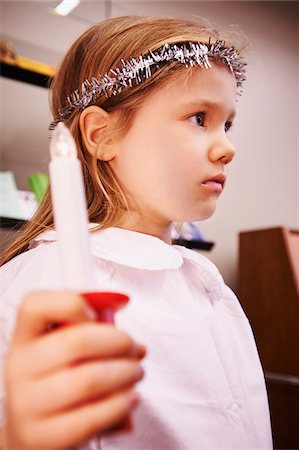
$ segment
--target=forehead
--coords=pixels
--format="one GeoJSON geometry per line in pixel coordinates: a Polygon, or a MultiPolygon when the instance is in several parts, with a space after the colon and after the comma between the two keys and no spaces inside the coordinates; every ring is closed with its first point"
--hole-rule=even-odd
{"type": "Polygon", "coordinates": [[[207,69],[205,68],[194,68],[190,71],[179,71],[177,75],[175,73],[170,77],[169,82],[155,92],[150,98],[150,104],[162,110],[175,108],[196,106],[200,103],[204,106],[208,106],[212,105],[227,110],[233,115],[235,114],[235,107],[237,91],[236,81],[228,67],[218,63],[212,63],[212,67],[207,69]]]}

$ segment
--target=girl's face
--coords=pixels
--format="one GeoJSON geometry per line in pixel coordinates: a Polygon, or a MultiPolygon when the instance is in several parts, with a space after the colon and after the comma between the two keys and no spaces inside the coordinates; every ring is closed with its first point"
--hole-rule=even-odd
{"type": "Polygon", "coordinates": [[[149,99],[138,111],[132,126],[124,138],[118,143],[117,155],[110,163],[116,174],[139,206],[141,214],[135,213],[124,220],[123,227],[156,235],[165,235],[173,221],[195,221],[209,218],[214,212],[218,198],[221,194],[221,185],[206,181],[224,173],[224,165],[232,161],[235,151],[228,137],[227,132],[235,115],[236,83],[228,68],[220,64],[214,64],[211,69],[196,69],[186,81],[178,76],[178,80],[152,94],[149,99]]]}

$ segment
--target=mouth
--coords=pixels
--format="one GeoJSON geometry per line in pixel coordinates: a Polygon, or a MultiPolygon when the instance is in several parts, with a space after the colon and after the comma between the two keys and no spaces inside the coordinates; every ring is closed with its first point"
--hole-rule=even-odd
{"type": "Polygon", "coordinates": [[[213,191],[218,192],[222,192],[226,181],[226,175],[222,173],[221,173],[213,177],[202,182],[202,185],[213,191]]]}

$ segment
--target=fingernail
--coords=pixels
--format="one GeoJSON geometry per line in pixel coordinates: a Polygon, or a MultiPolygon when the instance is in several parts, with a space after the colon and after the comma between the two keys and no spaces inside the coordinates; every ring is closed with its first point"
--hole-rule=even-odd
{"type": "Polygon", "coordinates": [[[136,369],[136,378],[137,380],[141,380],[144,376],[144,371],[143,367],[139,365],[136,369]]]}
{"type": "Polygon", "coordinates": [[[147,351],[146,350],[145,346],[141,345],[142,344],[137,344],[135,343],[131,349],[129,356],[135,357],[142,358],[145,356],[147,351]]]}
{"type": "Polygon", "coordinates": [[[135,391],[131,391],[126,397],[126,401],[129,408],[133,406],[137,405],[140,400],[140,396],[135,391]]]}

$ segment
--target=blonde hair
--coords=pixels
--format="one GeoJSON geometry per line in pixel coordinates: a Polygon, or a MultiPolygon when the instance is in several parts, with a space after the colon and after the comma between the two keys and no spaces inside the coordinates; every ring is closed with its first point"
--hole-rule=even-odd
{"type": "MultiPolygon", "coordinates": [[[[150,50],[154,50],[167,43],[194,41],[207,42],[209,38],[219,38],[218,33],[214,30],[190,20],[176,18],[125,16],[107,20],[94,26],[88,30],[75,41],[65,56],[51,86],[51,107],[54,118],[63,107],[69,94],[79,88],[83,81],[97,75],[107,73],[110,68],[117,67],[122,59],[126,59],[143,54],[150,50]]],[[[118,225],[123,217],[128,211],[128,203],[125,189],[120,184],[110,167],[106,162],[91,157],[84,145],[80,130],[79,123],[80,112],[75,111],[65,122],[70,129],[76,142],[82,166],[86,192],[89,220],[98,224],[102,229],[118,225]]],[[[117,120],[111,120],[110,135],[123,136],[129,129],[137,109],[153,91],[169,81],[175,69],[175,74],[190,71],[174,62],[166,65],[140,84],[124,91],[120,94],[111,98],[101,97],[94,103],[108,112],[117,112],[117,120]]],[[[46,229],[53,228],[53,216],[50,191],[48,190],[42,203],[31,221],[26,224],[15,240],[3,253],[0,260],[0,264],[4,264],[15,256],[27,250],[29,246],[30,241],[46,229]]]]}

